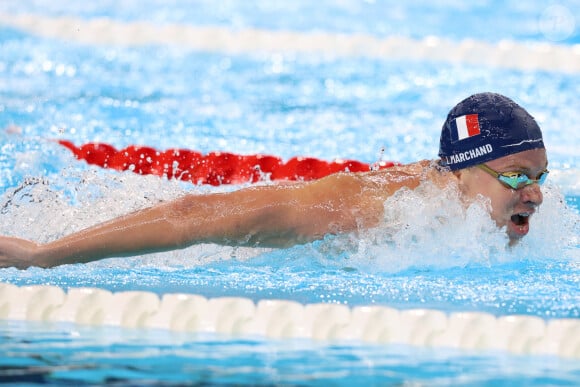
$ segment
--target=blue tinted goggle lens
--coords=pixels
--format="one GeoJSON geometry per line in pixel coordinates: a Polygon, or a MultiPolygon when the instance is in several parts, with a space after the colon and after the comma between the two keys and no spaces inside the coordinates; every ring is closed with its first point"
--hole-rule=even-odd
{"type": "Polygon", "coordinates": [[[544,169],[536,179],[532,179],[527,175],[523,173],[515,172],[498,173],[497,179],[511,188],[515,189],[519,189],[537,182],[540,186],[546,181],[549,171],[544,169]]]}

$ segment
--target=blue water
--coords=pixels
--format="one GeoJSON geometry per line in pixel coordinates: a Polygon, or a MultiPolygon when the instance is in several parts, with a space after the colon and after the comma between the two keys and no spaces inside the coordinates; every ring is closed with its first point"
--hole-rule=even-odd
{"type": "MultiPolygon", "coordinates": [[[[495,315],[524,314],[548,318],[580,318],[580,274],[578,236],[580,203],[578,105],[579,75],[545,71],[525,71],[435,62],[348,57],[331,59],[315,55],[220,54],[157,46],[135,47],[88,45],[40,37],[0,24],[0,233],[46,241],[102,220],[185,193],[217,190],[89,167],[49,140],[63,137],[75,142],[102,141],[121,147],[132,144],[250,153],[268,153],[287,158],[303,154],[330,160],[338,157],[373,162],[381,158],[406,162],[435,157],[441,123],[451,106],[473,92],[490,90],[506,94],[523,104],[543,127],[552,172],[542,208],[527,239],[515,251],[505,251],[498,236],[477,235],[473,244],[453,249],[465,225],[440,232],[418,228],[413,236],[400,235],[396,243],[362,235],[365,249],[345,237],[277,251],[200,246],[178,252],[45,269],[0,269],[0,281],[19,285],[50,284],[65,288],[87,286],[113,290],[146,290],[161,294],[178,292],[197,293],[208,297],[232,295],[254,299],[281,298],[307,303],[330,302],[358,305],[376,304],[405,309],[420,307],[452,311],[483,311],[495,315]]],[[[63,384],[131,383],[136,384],[168,383],[320,385],[395,384],[406,382],[434,385],[571,385],[580,378],[577,361],[554,358],[397,347],[181,336],[158,331],[146,332],[104,328],[1,322],[0,327],[0,381],[63,384]]],[[[456,40],[466,38],[494,42],[504,39],[570,46],[579,42],[578,30],[555,42],[537,27],[547,7],[542,1],[477,3],[416,1],[394,6],[381,2],[220,2],[105,2],[73,5],[59,1],[1,2],[0,12],[41,14],[47,16],[109,17],[117,21],[144,20],[149,22],[351,33],[420,38],[430,35],[456,40]]],[[[579,6],[559,1],[580,25],[579,6]]],[[[414,209],[421,203],[398,203],[402,209],[414,209]]],[[[471,223],[485,222],[478,216],[471,223]]]]}
{"type": "MultiPolygon", "coordinates": [[[[53,16],[74,15],[84,18],[109,17],[118,20],[149,20],[155,23],[180,23],[198,25],[224,25],[239,29],[253,27],[272,30],[325,31],[344,33],[366,33],[378,36],[396,36],[423,37],[431,35],[449,37],[456,39],[471,38],[495,42],[501,39],[511,39],[537,41],[546,39],[546,35],[539,26],[539,22],[548,18],[554,23],[565,23],[568,17],[573,18],[577,27],[580,14],[580,10],[574,0],[549,2],[534,0],[523,3],[516,0],[502,1],[497,0],[472,2],[468,4],[458,1],[426,2],[422,0],[414,0],[400,4],[384,1],[342,1],[322,0],[315,3],[305,0],[291,1],[271,1],[253,0],[241,2],[233,0],[221,1],[217,4],[209,0],[187,1],[172,0],[164,1],[123,1],[105,0],[92,5],[43,0],[1,4],[0,9],[13,13],[36,13],[53,16]],[[549,6],[565,6],[566,12],[551,12],[549,6]]],[[[580,42],[577,29],[567,36],[561,36],[559,40],[567,44],[580,42]]]]}

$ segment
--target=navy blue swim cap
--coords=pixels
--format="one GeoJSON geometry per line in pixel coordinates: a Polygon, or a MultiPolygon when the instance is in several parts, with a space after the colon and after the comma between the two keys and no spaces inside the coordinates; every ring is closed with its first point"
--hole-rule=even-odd
{"type": "Polygon", "coordinates": [[[471,96],[457,104],[449,113],[442,129],[439,154],[442,164],[452,170],[457,170],[469,167],[512,154],[532,149],[544,148],[541,130],[535,120],[527,111],[512,100],[502,95],[494,93],[479,93],[471,96]]]}

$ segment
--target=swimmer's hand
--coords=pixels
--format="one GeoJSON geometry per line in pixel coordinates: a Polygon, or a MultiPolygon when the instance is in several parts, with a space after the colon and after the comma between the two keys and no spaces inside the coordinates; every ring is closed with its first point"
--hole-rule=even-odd
{"type": "Polygon", "coordinates": [[[24,239],[0,236],[0,267],[15,267],[19,269],[25,269],[31,266],[39,266],[35,261],[35,257],[41,248],[35,243],[24,239]]]}

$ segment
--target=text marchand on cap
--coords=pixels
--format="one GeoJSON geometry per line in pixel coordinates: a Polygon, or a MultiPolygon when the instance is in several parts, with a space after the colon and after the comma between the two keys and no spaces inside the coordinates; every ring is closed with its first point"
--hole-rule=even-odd
{"type": "Polygon", "coordinates": [[[485,145],[477,147],[473,149],[448,156],[444,156],[443,159],[444,163],[448,165],[460,163],[472,160],[473,159],[478,158],[487,154],[491,154],[493,152],[493,148],[491,144],[485,144],[485,145]]]}

